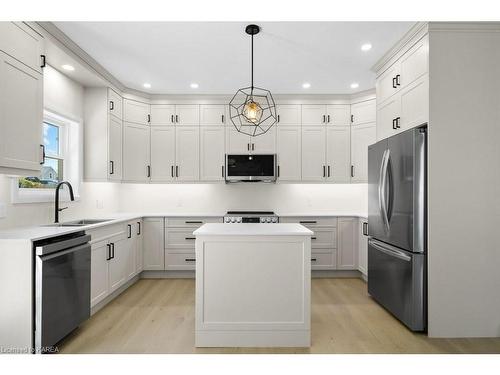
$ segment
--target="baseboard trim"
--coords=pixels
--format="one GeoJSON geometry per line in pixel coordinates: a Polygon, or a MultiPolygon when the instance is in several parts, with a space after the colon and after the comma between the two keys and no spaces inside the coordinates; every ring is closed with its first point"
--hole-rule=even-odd
{"type": "Polygon", "coordinates": [[[139,279],[140,275],[136,275],[104,299],[91,308],[91,316],[93,315],[118,296],[131,286],[136,283],[139,279]]]}
{"type": "Polygon", "coordinates": [[[147,279],[158,279],[165,278],[163,279],[178,278],[195,278],[195,271],[181,270],[174,271],[170,270],[168,271],[144,271],[140,274],[140,278],[147,279]]]}
{"type": "Polygon", "coordinates": [[[362,278],[362,275],[360,271],[356,270],[313,270],[311,273],[312,278],[362,278]]]}

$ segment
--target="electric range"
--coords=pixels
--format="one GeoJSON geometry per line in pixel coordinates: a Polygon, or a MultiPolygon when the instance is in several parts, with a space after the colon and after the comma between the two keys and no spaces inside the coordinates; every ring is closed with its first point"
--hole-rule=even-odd
{"type": "Polygon", "coordinates": [[[272,211],[228,211],[224,217],[224,223],[279,223],[279,217],[272,211]]]}

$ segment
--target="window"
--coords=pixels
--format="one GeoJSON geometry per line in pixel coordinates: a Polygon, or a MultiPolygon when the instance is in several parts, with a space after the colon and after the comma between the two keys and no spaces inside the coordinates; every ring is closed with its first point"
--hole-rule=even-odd
{"type": "MultiPolygon", "coordinates": [[[[44,111],[44,122],[41,124],[43,133],[43,142],[45,149],[45,158],[39,175],[35,176],[29,176],[13,179],[12,199],[13,203],[51,202],[54,198],[53,191],[59,182],[66,180],[70,181],[77,196],[80,178],[80,166],[81,140],[79,123],[70,120],[66,118],[50,112],[44,111]]],[[[67,193],[63,192],[61,196],[64,199],[67,193]]]]}

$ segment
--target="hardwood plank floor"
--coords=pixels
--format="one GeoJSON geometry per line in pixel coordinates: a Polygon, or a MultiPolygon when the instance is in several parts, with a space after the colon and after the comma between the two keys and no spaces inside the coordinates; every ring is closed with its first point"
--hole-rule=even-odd
{"type": "Polygon", "coordinates": [[[194,348],[194,319],[195,285],[194,279],[141,279],[92,317],[62,342],[59,347],[61,353],[500,353],[500,338],[464,339],[430,339],[424,334],[416,334],[411,332],[368,296],[365,283],[361,280],[337,278],[333,279],[312,279],[312,346],[306,349],[274,348],[194,348]]]}

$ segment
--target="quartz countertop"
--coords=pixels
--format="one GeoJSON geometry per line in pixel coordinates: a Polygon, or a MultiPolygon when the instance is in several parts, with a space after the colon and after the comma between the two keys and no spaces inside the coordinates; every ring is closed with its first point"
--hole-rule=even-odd
{"type": "Polygon", "coordinates": [[[208,223],[203,225],[192,233],[196,236],[275,236],[310,236],[314,234],[313,232],[302,225],[293,223],[281,224],[271,224],[249,223],[234,224],[214,223],[208,223]]]}

